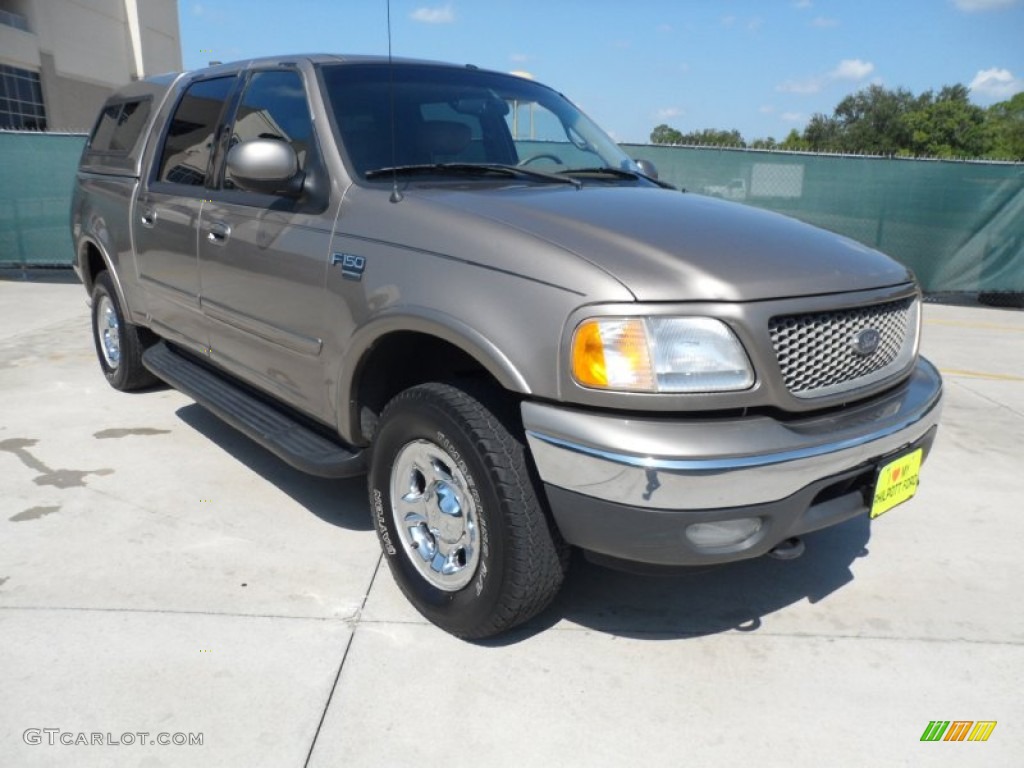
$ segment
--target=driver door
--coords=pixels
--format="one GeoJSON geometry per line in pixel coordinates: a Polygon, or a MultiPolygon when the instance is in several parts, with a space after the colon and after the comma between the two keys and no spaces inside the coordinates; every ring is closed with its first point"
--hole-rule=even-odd
{"type": "MultiPolygon", "coordinates": [[[[320,419],[327,415],[323,349],[325,286],[333,221],[326,195],[305,194],[298,198],[248,192],[236,187],[229,172],[221,167],[219,185],[203,208],[199,225],[199,256],[203,314],[209,319],[211,359],[237,377],[320,419]]],[[[250,71],[231,125],[229,146],[258,138],[290,142],[298,157],[300,169],[307,174],[324,174],[302,74],[293,67],[250,71]]],[[[313,186],[322,190],[328,188],[325,177],[313,186]]]]}

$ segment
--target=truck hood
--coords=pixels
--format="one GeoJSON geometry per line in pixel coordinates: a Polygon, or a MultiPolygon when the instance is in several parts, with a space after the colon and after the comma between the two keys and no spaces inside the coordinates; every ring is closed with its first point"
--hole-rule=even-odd
{"type": "MultiPolygon", "coordinates": [[[[873,289],[911,281],[911,272],[891,258],[857,242],[780,215],[747,206],[696,195],[658,189],[590,185],[578,190],[567,187],[513,187],[502,189],[417,189],[423,196],[474,218],[490,220],[532,235],[572,253],[614,276],[640,301],[750,301],[873,289]]],[[[571,288],[571,275],[564,276],[571,288]]]]}

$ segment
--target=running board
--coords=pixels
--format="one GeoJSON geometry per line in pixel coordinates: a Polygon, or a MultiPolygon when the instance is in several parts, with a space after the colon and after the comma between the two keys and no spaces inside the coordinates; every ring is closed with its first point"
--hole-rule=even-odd
{"type": "Polygon", "coordinates": [[[178,353],[162,341],[145,351],[142,361],[146,368],[169,385],[187,395],[224,421],[292,466],[309,474],[331,478],[352,477],[366,472],[364,451],[347,447],[322,435],[280,410],[252,395],[226,378],[178,353]]]}

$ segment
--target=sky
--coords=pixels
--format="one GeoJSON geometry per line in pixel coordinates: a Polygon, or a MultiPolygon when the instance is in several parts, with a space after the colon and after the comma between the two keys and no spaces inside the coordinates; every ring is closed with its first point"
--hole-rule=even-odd
{"type": "MultiPolygon", "coordinates": [[[[646,142],[653,127],[664,122],[684,132],[709,128],[739,130],[746,140],[771,136],[781,141],[793,127],[801,130],[814,112],[830,114],[843,97],[873,83],[919,93],[959,82],[970,87],[972,102],[984,107],[1024,90],[1024,0],[635,0],[629,3],[618,0],[391,0],[391,47],[395,56],[474,64],[488,69],[525,72],[567,95],[619,142],[646,142]]],[[[259,56],[318,52],[387,55],[388,47],[386,0],[178,0],[184,68],[259,56]]]]}

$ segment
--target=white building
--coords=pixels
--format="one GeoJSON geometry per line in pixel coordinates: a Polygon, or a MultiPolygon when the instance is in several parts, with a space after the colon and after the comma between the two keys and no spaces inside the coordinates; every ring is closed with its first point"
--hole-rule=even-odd
{"type": "Polygon", "coordinates": [[[177,0],[0,0],[0,128],[70,131],[89,131],[107,94],[129,81],[165,72],[182,70],[177,0]]]}

